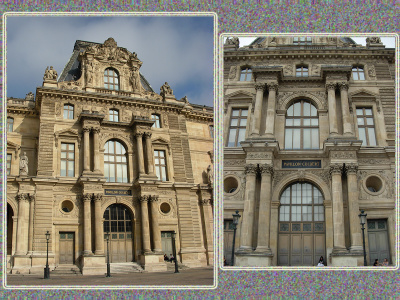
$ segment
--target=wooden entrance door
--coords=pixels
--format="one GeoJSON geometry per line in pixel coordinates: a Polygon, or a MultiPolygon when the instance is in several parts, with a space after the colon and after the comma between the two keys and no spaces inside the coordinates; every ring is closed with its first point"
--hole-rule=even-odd
{"type": "Polygon", "coordinates": [[[59,247],[59,264],[74,264],[74,233],[72,232],[60,232],[59,247]]]}
{"type": "Polygon", "coordinates": [[[387,225],[387,220],[368,220],[368,232],[369,254],[369,258],[370,260],[369,265],[373,265],[375,259],[378,259],[381,264],[386,257],[391,264],[390,256],[388,236],[387,225]]]}
{"type": "Polygon", "coordinates": [[[233,238],[233,233],[234,235],[233,228],[233,220],[224,220],[224,257],[228,265],[232,265],[232,256],[233,238]]]}
{"type": "Polygon", "coordinates": [[[170,257],[171,254],[173,254],[172,241],[172,232],[168,231],[162,231],[161,234],[162,249],[163,253],[170,257]]]}
{"type": "Polygon", "coordinates": [[[316,266],[320,256],[324,256],[325,260],[325,228],[323,199],[322,195],[318,188],[309,183],[294,183],[285,189],[281,196],[280,203],[278,233],[279,233],[278,242],[278,265],[283,266],[316,266]]]}
{"type": "MultiPolygon", "coordinates": [[[[104,213],[104,232],[105,234],[104,238],[106,237],[106,233],[110,233],[109,247],[110,249],[110,262],[114,263],[121,262],[129,262],[133,261],[133,240],[132,221],[132,217],[130,213],[128,208],[121,204],[113,204],[106,209],[104,213]]],[[[104,247],[107,255],[107,242],[105,238],[104,243],[104,247]]]]}

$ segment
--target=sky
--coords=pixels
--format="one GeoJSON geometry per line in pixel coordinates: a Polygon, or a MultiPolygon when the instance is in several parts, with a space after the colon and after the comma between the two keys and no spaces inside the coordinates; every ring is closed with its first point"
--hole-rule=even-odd
{"type": "MultiPolygon", "coordinates": [[[[395,38],[393,37],[381,37],[381,42],[388,48],[395,48],[395,38]]],[[[239,37],[239,46],[241,47],[246,46],[252,43],[256,37],[257,36],[250,36],[248,37],[239,37]]],[[[358,44],[360,44],[364,46],[366,46],[366,37],[348,36],[350,37],[358,44]]]]}
{"type": "Polygon", "coordinates": [[[8,16],[6,20],[7,42],[6,46],[7,56],[7,97],[24,98],[28,92],[36,93],[36,87],[42,86],[44,72],[47,66],[53,66],[59,76],[69,60],[76,40],[81,40],[102,43],[110,37],[114,38],[118,46],[126,48],[129,52],[136,52],[143,64],[140,71],[150,84],[155,92],[159,93],[162,85],[167,81],[173,90],[176,98],[180,99],[186,95],[190,103],[213,106],[213,41],[213,17],[204,16],[74,16],[8,16]]]}

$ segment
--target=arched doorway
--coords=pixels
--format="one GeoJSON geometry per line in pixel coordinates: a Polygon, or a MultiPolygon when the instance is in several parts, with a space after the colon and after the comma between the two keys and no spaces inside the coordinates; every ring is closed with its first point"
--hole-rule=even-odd
{"type": "Polygon", "coordinates": [[[309,183],[303,183],[297,182],[288,186],[281,195],[280,200],[278,234],[278,265],[283,266],[316,266],[320,256],[325,256],[325,223],[323,199],[323,195],[317,187],[309,183]]]}
{"type": "Polygon", "coordinates": [[[12,208],[10,204],[7,204],[7,255],[12,255],[12,247],[13,229],[13,219],[14,213],[12,208]]]}
{"type": "MultiPolygon", "coordinates": [[[[121,204],[112,204],[105,210],[103,218],[104,218],[104,233],[110,233],[109,245],[110,255],[110,262],[114,263],[119,262],[130,262],[134,260],[133,253],[133,217],[129,209],[125,205],[121,204]]],[[[105,239],[105,249],[107,252],[107,242],[105,239]]]]}

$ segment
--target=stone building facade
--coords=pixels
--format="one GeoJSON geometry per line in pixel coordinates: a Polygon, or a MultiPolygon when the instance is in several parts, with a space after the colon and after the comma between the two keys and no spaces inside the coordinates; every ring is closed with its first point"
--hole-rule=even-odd
{"type": "Polygon", "coordinates": [[[321,255],[328,266],[364,266],[362,233],[359,215],[362,209],[368,214],[365,235],[367,261],[370,266],[377,257],[381,263],[386,257],[392,265],[395,258],[395,49],[384,47],[379,37],[367,37],[366,46],[358,45],[350,38],[319,36],[283,37],[257,37],[249,46],[239,48],[239,38],[228,38],[224,45],[224,254],[228,262],[232,262],[233,225],[232,216],[237,209],[241,216],[238,226],[235,245],[235,266],[316,266],[321,255]]]}
{"type": "Polygon", "coordinates": [[[136,54],[118,46],[110,37],[103,44],[81,41],[76,41],[71,58],[60,75],[52,67],[46,68],[42,86],[37,88],[36,95],[29,93],[25,99],[7,98],[7,267],[13,273],[42,273],[46,259],[46,231],[50,232],[49,247],[49,262],[51,270],[64,264],[74,264],[85,274],[104,274],[106,269],[106,233],[110,234],[109,247],[111,262],[135,262],[148,271],[165,271],[164,253],[170,256],[172,249],[171,233],[176,232],[177,261],[189,267],[213,265],[213,203],[212,199],[213,141],[213,108],[189,103],[188,98],[176,99],[170,86],[166,82],[157,94],[139,71],[142,64],[136,54]]]}

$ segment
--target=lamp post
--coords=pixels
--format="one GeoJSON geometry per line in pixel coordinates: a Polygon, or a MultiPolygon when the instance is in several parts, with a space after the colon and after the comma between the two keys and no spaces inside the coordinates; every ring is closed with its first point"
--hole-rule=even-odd
{"type": "Polygon", "coordinates": [[[233,227],[234,231],[233,238],[232,255],[231,262],[232,262],[231,265],[234,266],[234,258],[235,240],[237,226],[239,222],[241,215],[240,215],[238,210],[236,210],[235,214],[231,215],[233,216],[233,227]]]}
{"type": "Polygon", "coordinates": [[[366,253],[365,243],[364,226],[366,224],[366,220],[367,214],[364,213],[364,210],[361,210],[361,213],[359,215],[362,232],[363,240],[363,246],[364,262],[364,266],[367,266],[366,253]]]}
{"type": "Polygon", "coordinates": [[[48,230],[45,235],[46,236],[47,248],[46,265],[46,267],[44,269],[44,279],[49,279],[50,277],[48,261],[49,251],[48,245],[49,247],[49,242],[50,234],[48,230]]]}
{"type": "Polygon", "coordinates": [[[173,231],[171,237],[172,235],[172,241],[173,253],[175,265],[175,272],[173,273],[179,273],[177,259],[176,250],[176,246],[175,241],[176,235],[175,231],[173,231]]]}
{"type": "Polygon", "coordinates": [[[111,277],[110,272],[110,267],[109,252],[109,243],[110,233],[108,233],[110,232],[106,233],[107,249],[107,272],[106,277],[111,277]]]}

